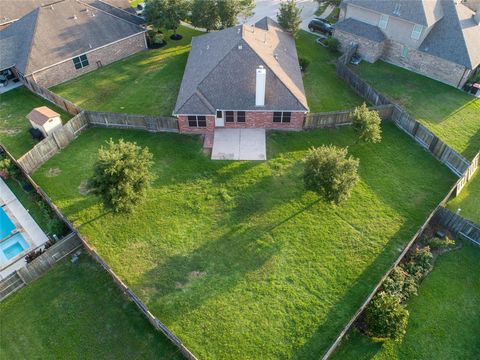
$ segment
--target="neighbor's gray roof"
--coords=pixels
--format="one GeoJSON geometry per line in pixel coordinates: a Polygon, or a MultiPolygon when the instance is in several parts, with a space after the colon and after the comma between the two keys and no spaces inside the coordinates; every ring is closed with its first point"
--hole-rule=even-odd
{"type": "MultiPolygon", "coordinates": [[[[74,0],[64,0],[49,6],[41,7],[35,10],[20,20],[15,22],[0,32],[0,53],[7,54],[8,62],[12,62],[11,58],[15,58],[15,67],[24,74],[29,74],[35,71],[54,64],[82,54],[102,46],[144,31],[141,27],[81,2],[74,0]],[[27,36],[27,32],[31,34],[31,42],[18,42],[18,46],[22,48],[22,52],[12,49],[9,39],[21,39],[27,36]],[[32,28],[33,16],[35,14],[35,24],[32,28]],[[24,21],[26,17],[29,21],[24,21]]],[[[3,59],[0,59],[0,67],[3,67],[3,59]]]]}
{"type": "Polygon", "coordinates": [[[433,28],[422,43],[419,50],[464,66],[470,69],[473,69],[480,64],[480,25],[476,24],[472,17],[474,12],[462,4],[456,4],[451,0],[442,0],[444,16],[433,28]]]}
{"type": "MultiPolygon", "coordinates": [[[[0,25],[3,24],[12,22],[17,20],[39,7],[46,6],[57,3],[62,0],[0,0],[0,25]]],[[[81,0],[90,5],[136,24],[143,24],[143,19],[135,15],[135,12],[129,4],[128,0],[81,0]]]]}
{"type": "Polygon", "coordinates": [[[263,65],[267,70],[265,106],[261,109],[270,110],[308,111],[308,108],[294,40],[292,36],[284,31],[272,19],[262,19],[255,26],[241,25],[193,38],[192,46],[187,63],[174,112],[176,114],[214,114],[216,109],[229,110],[259,110],[255,105],[255,93],[256,71],[259,65],[263,65]]]}
{"type": "Polygon", "coordinates": [[[344,20],[337,23],[335,29],[343,31],[357,35],[376,42],[380,42],[384,41],[386,37],[382,31],[376,26],[370,25],[354,19],[353,18],[349,18],[344,20]]]}
{"type": "Polygon", "coordinates": [[[441,0],[344,0],[345,4],[351,3],[380,13],[401,18],[408,21],[428,27],[436,23],[443,15],[442,9],[439,3],[441,0]]]}

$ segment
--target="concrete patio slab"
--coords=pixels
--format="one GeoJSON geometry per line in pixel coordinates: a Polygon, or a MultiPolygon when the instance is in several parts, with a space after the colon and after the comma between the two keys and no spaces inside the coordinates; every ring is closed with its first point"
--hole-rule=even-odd
{"type": "Polygon", "coordinates": [[[215,129],[211,160],[266,160],[266,136],[265,129],[215,129]]]}

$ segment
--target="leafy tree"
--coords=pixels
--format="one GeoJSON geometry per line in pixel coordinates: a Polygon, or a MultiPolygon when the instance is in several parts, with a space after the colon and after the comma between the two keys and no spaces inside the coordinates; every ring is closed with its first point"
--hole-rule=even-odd
{"type": "Polygon", "coordinates": [[[217,6],[220,25],[224,28],[232,27],[238,23],[238,17],[240,16],[246,18],[252,15],[255,4],[253,0],[217,0],[217,6]]]}
{"type": "Polygon", "coordinates": [[[381,141],[381,126],[380,128],[381,120],[379,114],[375,111],[370,111],[365,103],[360,106],[356,107],[353,113],[353,117],[352,121],[354,130],[358,133],[360,140],[367,142],[376,143],[381,141]]]}
{"type": "Polygon", "coordinates": [[[150,169],[152,165],[152,155],[147,148],[142,148],[136,145],[136,143],[127,142],[121,139],[117,144],[110,139],[107,143],[106,147],[102,146],[99,150],[98,154],[98,158],[94,166],[94,173],[89,182],[89,187],[92,192],[101,199],[105,207],[116,212],[128,212],[137,204],[141,202],[144,198],[153,178],[150,169]]]}
{"type": "Polygon", "coordinates": [[[191,22],[193,26],[200,28],[204,28],[208,31],[217,29],[219,27],[220,21],[218,9],[217,4],[215,0],[193,0],[192,8],[191,13],[191,22]]]}
{"type": "Polygon", "coordinates": [[[365,311],[365,319],[369,335],[373,337],[384,338],[398,339],[405,333],[408,322],[409,313],[401,303],[399,297],[382,291],[376,295],[365,311]]]}
{"type": "Polygon", "coordinates": [[[173,31],[175,35],[180,22],[186,18],[190,7],[190,2],[186,0],[147,0],[144,15],[149,23],[158,28],[164,28],[173,31]]]}
{"type": "Polygon", "coordinates": [[[316,192],[326,200],[337,204],[348,198],[352,189],[358,180],[358,170],[359,160],[352,157],[348,157],[347,149],[330,145],[311,149],[305,159],[305,167],[303,177],[306,189],[316,192]]]}
{"type": "Polygon", "coordinates": [[[301,15],[301,9],[297,7],[295,0],[289,0],[280,3],[279,13],[277,15],[277,20],[280,26],[289,31],[295,38],[300,28],[301,20],[300,13],[301,15]]]}

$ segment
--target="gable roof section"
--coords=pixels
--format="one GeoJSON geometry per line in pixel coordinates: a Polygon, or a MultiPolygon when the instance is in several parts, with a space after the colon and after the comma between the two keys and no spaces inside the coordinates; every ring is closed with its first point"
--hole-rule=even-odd
{"type": "Polygon", "coordinates": [[[387,15],[396,17],[418,24],[429,27],[437,22],[443,15],[442,9],[439,3],[441,0],[344,0],[344,4],[352,4],[387,15]]]}
{"type": "Polygon", "coordinates": [[[45,106],[41,106],[43,107],[38,107],[33,109],[27,116],[28,119],[33,122],[41,126],[45,124],[49,119],[60,116],[60,114],[56,112],[45,106]]]}
{"type": "Polygon", "coordinates": [[[262,64],[267,70],[267,77],[266,100],[264,110],[281,110],[304,111],[308,109],[294,41],[290,35],[282,31],[280,27],[272,19],[264,18],[258,22],[255,26],[241,25],[201,36],[192,39],[192,48],[190,52],[174,112],[176,114],[214,114],[216,109],[229,110],[260,110],[255,105],[255,96],[256,68],[262,64]]]}
{"type": "Polygon", "coordinates": [[[480,64],[480,25],[476,24],[472,17],[474,13],[469,8],[462,4],[456,4],[451,0],[443,0],[442,3],[445,15],[435,26],[430,32],[420,46],[420,50],[424,52],[464,66],[470,69],[473,69],[480,64]]]}
{"type": "Polygon", "coordinates": [[[19,69],[24,69],[26,66],[32,42],[32,37],[34,33],[39,11],[38,9],[32,11],[21,19],[0,32],[0,71],[9,68],[16,66],[19,69]]]}
{"type": "Polygon", "coordinates": [[[339,30],[354,34],[376,42],[380,43],[385,40],[385,36],[383,32],[376,26],[371,25],[351,18],[348,18],[344,20],[337,23],[335,29],[339,30]]]}
{"type": "Polygon", "coordinates": [[[54,4],[38,8],[20,20],[15,22],[0,32],[1,45],[6,38],[24,40],[17,42],[22,51],[13,50],[9,45],[1,46],[1,53],[8,53],[8,59],[14,59],[16,69],[26,75],[52,65],[93,50],[100,47],[145,31],[141,27],[81,2],[76,0],[65,0],[54,4]],[[24,18],[30,18],[32,13],[36,14],[35,26],[27,27],[24,18]],[[30,43],[25,40],[29,33],[30,43]]]}

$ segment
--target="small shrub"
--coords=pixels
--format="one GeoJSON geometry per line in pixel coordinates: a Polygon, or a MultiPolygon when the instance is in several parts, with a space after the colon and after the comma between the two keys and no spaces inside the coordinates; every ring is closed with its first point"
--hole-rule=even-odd
{"type": "Polygon", "coordinates": [[[325,40],[325,44],[326,44],[328,49],[333,52],[337,52],[339,48],[339,40],[331,36],[330,36],[325,40]]]}
{"type": "Polygon", "coordinates": [[[347,155],[347,148],[339,148],[332,145],[311,149],[304,160],[305,166],[303,177],[306,189],[316,192],[326,200],[337,204],[349,197],[352,189],[358,181],[358,170],[359,160],[347,155]]]}
{"type": "Polygon", "coordinates": [[[399,297],[401,301],[405,301],[411,296],[417,294],[417,284],[414,277],[413,277],[401,267],[397,265],[392,271],[388,278],[385,281],[382,288],[385,292],[399,297]]]}
{"type": "Polygon", "coordinates": [[[365,102],[360,106],[356,107],[353,113],[352,120],[352,124],[354,129],[357,133],[360,140],[367,142],[376,143],[381,141],[381,120],[378,112],[369,110],[365,102]]]}
{"type": "Polygon", "coordinates": [[[415,278],[417,281],[424,277],[428,271],[430,271],[433,265],[432,260],[433,260],[433,256],[428,246],[421,248],[417,248],[409,254],[409,260],[404,266],[405,271],[415,278]]]}
{"type": "Polygon", "coordinates": [[[436,237],[434,237],[428,240],[428,246],[433,250],[441,250],[450,248],[454,246],[455,246],[455,241],[447,236],[443,239],[436,237]]]}
{"type": "Polygon", "coordinates": [[[299,58],[299,62],[301,69],[302,72],[305,72],[308,67],[310,63],[310,62],[311,61],[306,58],[299,58]]]}
{"type": "Polygon", "coordinates": [[[365,319],[369,335],[373,337],[382,338],[398,339],[405,333],[408,322],[409,312],[401,305],[399,297],[383,291],[376,295],[365,311],[365,319]]]}

